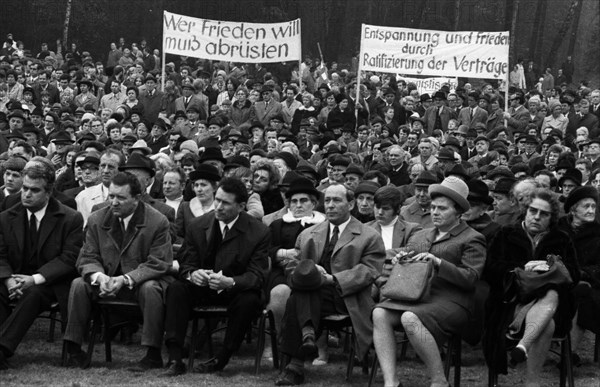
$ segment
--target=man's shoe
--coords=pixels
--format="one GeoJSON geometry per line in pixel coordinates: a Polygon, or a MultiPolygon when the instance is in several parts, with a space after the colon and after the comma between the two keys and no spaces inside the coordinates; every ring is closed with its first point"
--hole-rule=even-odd
{"type": "Polygon", "coordinates": [[[73,353],[69,353],[68,356],[67,361],[65,366],[67,367],[76,368],[80,368],[84,369],[89,367],[90,363],[89,365],[87,354],[87,353],[81,350],[78,351],[73,353]]]}
{"type": "Polygon", "coordinates": [[[214,357],[209,360],[205,362],[200,364],[196,367],[194,368],[194,372],[199,373],[212,373],[217,372],[223,370],[226,364],[222,362],[221,362],[215,357],[214,357]]]}
{"type": "Polygon", "coordinates": [[[299,385],[304,382],[304,375],[298,373],[286,368],[280,376],[275,383],[276,386],[288,386],[299,385]]]}
{"type": "Polygon", "coordinates": [[[314,337],[310,336],[306,336],[303,340],[303,342],[299,350],[300,354],[305,358],[316,357],[317,354],[318,356],[318,349],[316,345],[314,337]]]}
{"type": "Polygon", "coordinates": [[[136,372],[144,372],[153,369],[163,368],[163,364],[162,359],[156,359],[145,356],[134,366],[129,368],[129,371],[136,372]]]}
{"type": "Polygon", "coordinates": [[[165,372],[160,376],[169,377],[173,377],[185,374],[186,372],[186,368],[185,364],[181,361],[172,361],[168,368],[166,372],[165,372]]]}
{"type": "Polygon", "coordinates": [[[510,355],[511,361],[510,359],[509,365],[514,368],[515,367],[520,363],[524,362],[527,358],[527,354],[526,350],[523,346],[519,345],[517,346],[511,350],[510,355]]]}

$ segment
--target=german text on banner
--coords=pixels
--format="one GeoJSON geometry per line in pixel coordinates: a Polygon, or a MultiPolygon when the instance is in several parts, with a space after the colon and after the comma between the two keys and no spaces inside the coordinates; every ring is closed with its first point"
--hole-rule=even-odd
{"type": "Polygon", "coordinates": [[[411,78],[403,76],[398,74],[396,79],[401,79],[408,83],[413,83],[416,85],[417,89],[421,95],[426,93],[431,95],[432,97],[435,92],[440,90],[443,85],[447,84],[451,90],[455,90],[458,86],[458,82],[457,78],[443,77],[419,78],[411,78]]]}
{"type": "Polygon", "coordinates": [[[444,31],[398,28],[367,25],[363,24],[361,35],[360,70],[415,75],[455,76],[464,77],[498,79],[506,79],[508,72],[509,32],[444,31]]]}
{"type": "Polygon", "coordinates": [[[197,18],[175,14],[165,11],[163,23],[163,50],[168,53],[192,57],[226,61],[250,63],[263,63],[301,60],[301,30],[300,19],[282,23],[259,24],[255,23],[217,21],[197,18]]]}

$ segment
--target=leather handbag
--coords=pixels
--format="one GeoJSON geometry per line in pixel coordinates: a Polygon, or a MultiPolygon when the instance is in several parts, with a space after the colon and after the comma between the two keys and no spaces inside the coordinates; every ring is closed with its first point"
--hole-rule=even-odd
{"type": "Polygon", "coordinates": [[[424,300],[429,297],[432,280],[435,274],[434,265],[432,260],[415,261],[414,262],[400,261],[394,266],[388,279],[381,292],[381,296],[394,300],[415,302],[424,300]]]}
{"type": "Polygon", "coordinates": [[[561,257],[556,255],[548,255],[546,260],[549,267],[548,271],[541,272],[537,271],[527,271],[521,268],[515,268],[509,273],[508,284],[505,283],[505,292],[512,287],[512,297],[509,298],[515,299],[522,303],[527,303],[545,294],[549,290],[571,285],[573,282],[570,273],[562,261],[561,257]]]}

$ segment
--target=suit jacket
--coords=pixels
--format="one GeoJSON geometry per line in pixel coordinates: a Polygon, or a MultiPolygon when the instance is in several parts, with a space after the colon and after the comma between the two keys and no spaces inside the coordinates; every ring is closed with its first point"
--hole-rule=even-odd
{"type": "MultiPolygon", "coordinates": [[[[59,90],[54,85],[48,84],[46,89],[49,94],[49,104],[51,105],[55,103],[60,103],[60,95],[59,90]]],[[[36,84],[33,88],[34,94],[34,98],[35,104],[40,108],[42,103],[41,95],[42,89],[40,85],[36,84]]]]}
{"type": "Polygon", "coordinates": [[[259,101],[254,104],[255,111],[255,115],[256,119],[260,121],[265,127],[270,125],[271,119],[277,115],[282,113],[282,107],[280,103],[271,99],[271,100],[267,107],[264,101],[259,101]]]}
{"type": "Polygon", "coordinates": [[[416,201],[402,207],[400,213],[400,218],[405,221],[419,224],[423,228],[428,228],[433,227],[433,225],[430,214],[430,211],[424,212],[416,201]]]}
{"type": "MultiPolygon", "coordinates": [[[[429,136],[431,134],[435,128],[436,120],[438,113],[439,109],[435,106],[431,106],[425,110],[423,119],[425,123],[424,128],[429,136]]],[[[448,128],[449,119],[456,118],[454,112],[448,107],[444,106],[440,115],[442,126],[443,131],[446,132],[448,128]]]]}
{"type": "MultiPolygon", "coordinates": [[[[370,317],[374,305],[374,301],[371,295],[371,288],[375,281],[380,275],[385,258],[385,249],[382,238],[373,228],[361,223],[356,219],[352,217],[349,223],[341,234],[334,248],[331,258],[331,269],[352,321],[353,327],[356,333],[358,357],[363,358],[372,342],[372,321],[370,317]]],[[[326,221],[305,230],[298,236],[295,248],[299,253],[298,260],[311,259],[318,264],[326,247],[330,222],[326,221]]],[[[291,270],[297,262],[292,262],[287,269],[291,270]]]]}
{"type": "Polygon", "coordinates": [[[139,100],[139,104],[143,106],[143,118],[152,124],[155,122],[158,117],[158,114],[167,107],[163,105],[163,93],[156,89],[151,97],[146,91],[140,95],[138,99],[139,100]]]}
{"type": "Polygon", "coordinates": [[[219,223],[213,211],[192,220],[186,230],[180,267],[180,275],[185,278],[187,274],[201,268],[214,270],[216,272],[222,271],[225,276],[233,277],[235,284],[233,291],[252,290],[261,290],[269,267],[268,252],[271,236],[268,228],[258,220],[241,211],[238,219],[217,247],[212,244],[213,238],[221,236],[219,223]]]}
{"type": "Polygon", "coordinates": [[[487,126],[488,113],[483,109],[477,106],[474,113],[472,118],[470,114],[470,107],[466,107],[461,109],[458,117],[458,121],[462,124],[466,125],[470,128],[474,128],[477,123],[482,123],[487,126]]]}
{"type": "Polygon", "coordinates": [[[530,117],[529,111],[523,106],[515,111],[513,108],[508,109],[511,116],[507,121],[508,126],[513,132],[517,130],[524,130],[528,123],[529,123],[530,117]]]}
{"type": "Polygon", "coordinates": [[[109,206],[92,213],[88,221],[85,241],[77,262],[77,268],[82,277],[86,278],[93,273],[100,272],[110,276],[125,274],[132,278],[136,285],[152,279],[158,279],[166,274],[171,267],[173,258],[171,240],[169,233],[169,223],[166,217],[142,201],[140,201],[131,218],[126,231],[122,237],[123,243],[119,243],[121,231],[119,220],[109,206]],[[120,273],[116,272],[120,267],[120,273]]]}
{"type": "MultiPolygon", "coordinates": [[[[36,261],[38,268],[37,272],[45,277],[47,285],[72,277],[75,273],[75,261],[82,244],[83,219],[80,214],[60,203],[55,199],[50,197],[46,213],[39,226],[38,233],[39,237],[36,261]]],[[[23,257],[27,219],[27,212],[21,203],[0,214],[0,279],[8,278],[11,274],[20,273],[23,266],[23,257]]]]}
{"type": "MultiPolygon", "coordinates": [[[[421,230],[422,228],[419,224],[415,223],[409,222],[404,221],[398,218],[397,222],[395,223],[394,228],[392,242],[392,248],[398,248],[406,246],[407,243],[411,236],[417,231],[421,230]]],[[[375,219],[374,221],[367,223],[367,225],[373,228],[381,235],[381,227],[375,219]]]]}
{"type": "MultiPolygon", "coordinates": [[[[68,296],[71,280],[76,276],[75,263],[82,244],[83,219],[81,215],[74,210],[63,205],[51,196],[49,200],[45,215],[39,226],[38,233],[39,238],[36,259],[37,270],[32,274],[39,273],[46,279],[45,285],[52,287],[55,295],[61,306],[61,310],[66,312],[68,296]]],[[[27,211],[20,203],[0,214],[0,279],[4,280],[14,274],[31,274],[22,272],[24,262],[23,258],[27,218],[27,211]]]]}
{"type": "Polygon", "coordinates": [[[175,100],[175,112],[180,110],[186,112],[189,107],[195,107],[199,109],[200,113],[200,117],[205,117],[200,119],[206,119],[207,115],[207,112],[204,105],[202,100],[196,95],[192,94],[190,97],[190,100],[186,106],[185,102],[185,98],[182,96],[175,100]]]}

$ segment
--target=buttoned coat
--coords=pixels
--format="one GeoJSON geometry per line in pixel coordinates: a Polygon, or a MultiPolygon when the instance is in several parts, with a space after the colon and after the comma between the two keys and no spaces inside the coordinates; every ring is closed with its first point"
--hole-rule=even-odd
{"type": "MultiPolygon", "coordinates": [[[[382,238],[373,228],[361,223],[353,217],[340,235],[331,256],[331,269],[340,290],[341,295],[351,318],[357,339],[357,348],[359,359],[365,355],[372,342],[373,325],[370,316],[374,303],[371,293],[371,286],[380,275],[385,258],[385,249],[382,238]]],[[[326,221],[305,230],[298,236],[295,247],[299,252],[298,260],[311,259],[318,264],[326,246],[330,222],[326,221]]],[[[296,263],[292,261],[287,269],[288,273],[296,263]]]]}
{"type": "Polygon", "coordinates": [[[219,223],[215,216],[215,212],[211,212],[192,220],[187,228],[183,247],[184,251],[180,265],[180,274],[183,279],[190,273],[198,269],[210,269],[216,272],[222,271],[223,275],[234,278],[235,283],[233,291],[254,290],[261,289],[268,270],[268,250],[271,239],[269,229],[259,221],[244,212],[240,213],[238,219],[225,236],[216,250],[210,249],[210,243],[217,232],[221,236],[219,223]],[[210,258],[208,250],[213,250],[210,258]],[[211,263],[214,257],[214,264],[211,263]]]}
{"type": "Polygon", "coordinates": [[[77,261],[77,269],[83,278],[97,272],[103,273],[109,276],[116,276],[119,266],[123,274],[127,274],[137,285],[151,279],[159,279],[167,274],[172,265],[173,258],[171,240],[169,232],[169,222],[166,217],[146,203],[140,201],[133,214],[123,238],[123,244],[119,243],[121,231],[118,217],[114,215],[111,207],[105,207],[91,214],[88,220],[85,242],[77,261]]]}

